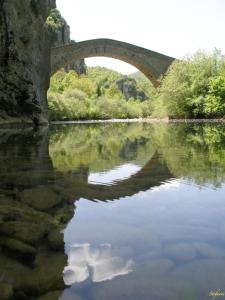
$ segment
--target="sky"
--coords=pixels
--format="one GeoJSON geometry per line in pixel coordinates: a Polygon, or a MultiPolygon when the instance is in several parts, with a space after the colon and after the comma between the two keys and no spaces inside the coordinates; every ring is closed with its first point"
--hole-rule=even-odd
{"type": "MultiPolygon", "coordinates": [[[[200,49],[211,51],[216,47],[225,53],[225,0],[128,0],[57,0],[57,6],[62,15],[70,26],[71,32],[71,39],[78,41],[100,38],[109,38],[130,43],[139,46],[177,58],[181,58],[188,54],[191,54],[200,49]]],[[[88,58],[85,63],[92,66],[99,65],[111,68],[125,74],[131,73],[135,71],[133,67],[127,64],[117,60],[108,58],[88,58]]]]}

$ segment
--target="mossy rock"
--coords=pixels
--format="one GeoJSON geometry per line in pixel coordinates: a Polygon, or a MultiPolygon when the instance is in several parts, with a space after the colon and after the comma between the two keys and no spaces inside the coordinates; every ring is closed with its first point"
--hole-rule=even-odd
{"type": "Polygon", "coordinates": [[[37,210],[44,211],[49,209],[59,204],[62,200],[60,196],[53,191],[47,187],[43,186],[39,186],[39,187],[31,189],[24,190],[20,195],[22,202],[23,202],[37,210]]]}
{"type": "Polygon", "coordinates": [[[28,277],[26,277],[26,281],[24,283],[24,290],[27,294],[36,295],[40,295],[46,293],[50,291],[59,290],[63,290],[65,287],[62,274],[63,270],[67,263],[67,259],[65,254],[59,252],[55,253],[52,251],[50,251],[38,256],[35,261],[34,268],[28,277]]]}
{"type": "Polygon", "coordinates": [[[9,237],[29,244],[31,245],[35,245],[38,241],[44,237],[48,230],[48,224],[42,223],[42,221],[40,218],[40,223],[38,224],[33,223],[29,222],[15,221],[11,221],[3,223],[0,229],[0,232],[9,237]]]}
{"type": "Polygon", "coordinates": [[[0,215],[2,219],[7,220],[11,220],[26,221],[38,224],[40,223],[40,220],[42,220],[42,223],[49,223],[53,222],[53,220],[51,216],[44,212],[40,212],[32,208],[25,204],[10,198],[5,198],[0,200],[0,215]]]}
{"type": "Polygon", "coordinates": [[[65,226],[73,216],[74,214],[74,205],[72,202],[71,204],[67,204],[62,207],[61,207],[55,211],[53,218],[54,218],[55,224],[56,224],[62,228],[66,227],[65,226]]]}
{"type": "Polygon", "coordinates": [[[27,295],[22,291],[16,291],[13,299],[16,298],[14,299],[23,300],[28,300],[29,299],[27,295]]]}
{"type": "Polygon", "coordinates": [[[0,266],[1,274],[4,274],[4,282],[6,282],[12,285],[14,290],[22,290],[23,283],[26,279],[30,273],[30,269],[17,260],[12,258],[10,258],[2,253],[0,255],[0,266]]]}
{"type": "Polygon", "coordinates": [[[36,251],[33,247],[18,240],[9,238],[1,238],[0,243],[0,245],[4,248],[6,248],[11,251],[15,253],[17,253],[21,255],[29,256],[30,257],[34,257],[36,253],[36,251]]]}
{"type": "Polygon", "coordinates": [[[11,285],[7,283],[1,283],[0,281],[0,299],[3,300],[7,300],[12,298],[13,294],[13,289],[12,285],[11,285]]]}
{"type": "Polygon", "coordinates": [[[64,290],[65,286],[62,273],[64,268],[67,263],[66,255],[60,252],[56,253],[50,251],[40,255],[39,255],[35,261],[33,269],[25,266],[17,260],[10,258],[3,254],[0,254],[0,269],[2,274],[4,274],[4,281],[12,285],[14,290],[19,291],[24,294],[30,296],[34,296],[39,297],[44,294],[50,291],[56,291],[64,290]]]}
{"type": "Polygon", "coordinates": [[[46,294],[41,297],[40,297],[36,300],[58,300],[60,297],[62,293],[62,291],[52,291],[54,292],[50,292],[46,294]]]}
{"type": "Polygon", "coordinates": [[[48,243],[51,249],[56,250],[63,250],[64,248],[64,238],[63,233],[61,233],[59,229],[55,229],[51,231],[50,231],[48,235],[48,243]]]}

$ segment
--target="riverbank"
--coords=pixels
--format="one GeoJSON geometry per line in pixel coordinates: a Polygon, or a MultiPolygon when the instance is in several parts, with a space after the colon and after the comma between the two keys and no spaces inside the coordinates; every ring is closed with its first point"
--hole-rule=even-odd
{"type": "Polygon", "coordinates": [[[161,118],[163,119],[157,118],[144,118],[122,119],[104,119],[94,120],[96,119],[90,120],[83,120],[53,121],[49,121],[49,124],[45,119],[45,122],[36,125],[32,120],[28,119],[11,118],[11,119],[4,120],[0,119],[0,125],[2,129],[5,128],[25,128],[29,127],[32,128],[33,126],[44,127],[48,127],[49,125],[68,124],[92,124],[97,123],[95,124],[102,123],[156,123],[224,123],[225,119],[177,119],[161,118]]]}
{"type": "Polygon", "coordinates": [[[64,121],[53,121],[49,123],[52,124],[83,124],[102,123],[124,123],[122,122],[129,123],[137,122],[156,123],[161,123],[159,122],[168,123],[214,123],[218,123],[225,122],[225,119],[177,119],[161,118],[163,119],[155,118],[137,118],[133,119],[112,119],[88,120],[84,120],[64,121]]]}

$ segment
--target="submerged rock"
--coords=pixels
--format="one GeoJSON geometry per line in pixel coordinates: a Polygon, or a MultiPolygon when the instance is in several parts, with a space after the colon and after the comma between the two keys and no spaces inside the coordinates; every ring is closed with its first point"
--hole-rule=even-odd
{"type": "Polygon", "coordinates": [[[22,201],[28,205],[38,210],[44,211],[55,206],[61,202],[63,200],[56,193],[49,188],[44,186],[39,186],[39,187],[31,189],[24,190],[21,194],[20,196],[22,201]]]}
{"type": "Polygon", "coordinates": [[[176,261],[183,261],[183,262],[192,260],[196,257],[197,253],[195,247],[193,247],[193,245],[186,243],[179,243],[165,248],[166,253],[176,261]]]}
{"type": "Polygon", "coordinates": [[[6,300],[10,299],[13,295],[13,290],[12,285],[11,285],[7,283],[0,283],[0,299],[2,300],[6,300]]]}
{"type": "MultiPolygon", "coordinates": [[[[38,211],[21,202],[8,198],[4,198],[4,199],[0,201],[0,219],[4,220],[4,224],[3,229],[5,226],[6,222],[10,221],[25,222],[34,224],[39,225],[40,221],[40,219],[42,224],[46,224],[46,226],[53,223],[53,218],[49,215],[47,213],[41,212],[38,211]]],[[[0,231],[1,232],[2,232],[2,228],[1,226],[0,231]]],[[[6,227],[3,231],[5,232],[6,231],[6,227]]]]}
{"type": "Polygon", "coordinates": [[[20,261],[9,257],[2,253],[0,253],[0,264],[1,276],[5,276],[4,277],[3,281],[9,283],[13,286],[13,289],[18,290],[23,286],[23,281],[27,279],[26,278],[29,273],[30,269],[22,264],[20,261]]]}
{"type": "Polygon", "coordinates": [[[10,283],[13,286],[14,290],[23,292],[26,295],[36,295],[38,296],[46,293],[50,291],[63,290],[65,286],[63,281],[62,272],[63,269],[66,264],[66,257],[64,253],[45,252],[43,255],[39,254],[34,264],[33,268],[27,267],[17,260],[10,258],[3,254],[0,254],[0,268],[1,272],[4,276],[4,282],[10,283]]]}
{"type": "Polygon", "coordinates": [[[182,265],[178,265],[171,273],[171,276],[175,276],[181,279],[186,280],[191,283],[198,283],[198,289],[201,289],[205,291],[205,287],[209,287],[212,289],[217,289],[224,286],[224,280],[225,278],[224,274],[225,264],[225,260],[219,259],[199,259],[182,265]]]}
{"type": "Polygon", "coordinates": [[[60,252],[46,251],[45,253],[39,254],[36,260],[35,259],[34,269],[30,272],[30,276],[24,282],[25,287],[24,290],[31,294],[38,294],[38,295],[46,293],[50,291],[60,290],[64,290],[65,285],[63,280],[62,271],[67,262],[65,254],[60,252]]]}
{"type": "Polygon", "coordinates": [[[194,246],[200,255],[210,258],[221,258],[225,257],[225,252],[223,248],[218,247],[210,245],[210,244],[198,242],[196,242],[195,241],[194,246]]]}
{"type": "Polygon", "coordinates": [[[11,221],[3,223],[0,229],[0,232],[4,234],[13,238],[32,245],[36,244],[40,239],[44,237],[48,230],[47,224],[41,223],[41,219],[39,224],[37,224],[29,222],[15,221],[11,221]]]}
{"type": "Polygon", "coordinates": [[[64,239],[63,234],[58,230],[60,229],[55,229],[51,231],[50,232],[48,235],[48,242],[51,249],[56,250],[63,250],[64,248],[64,239]]]}
{"type": "Polygon", "coordinates": [[[32,247],[29,245],[18,240],[9,238],[1,238],[0,244],[2,247],[7,249],[11,251],[27,257],[28,256],[34,257],[36,253],[36,251],[34,247],[32,247]]]}
{"type": "Polygon", "coordinates": [[[52,291],[54,292],[50,292],[46,294],[41,297],[40,297],[36,300],[58,300],[62,293],[62,291],[52,291]]]}

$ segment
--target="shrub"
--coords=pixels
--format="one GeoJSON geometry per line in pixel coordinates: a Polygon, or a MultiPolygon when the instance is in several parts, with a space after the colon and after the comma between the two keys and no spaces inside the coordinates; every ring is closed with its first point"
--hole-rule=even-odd
{"type": "Polygon", "coordinates": [[[225,115],[225,76],[218,76],[210,79],[208,96],[207,94],[206,99],[204,106],[204,110],[205,114],[209,117],[218,117],[222,116],[223,118],[225,115]]]}
{"type": "MultiPolygon", "coordinates": [[[[64,18],[61,16],[60,12],[56,9],[51,9],[50,13],[46,21],[46,26],[50,35],[52,42],[54,42],[57,38],[57,34],[60,30],[65,24],[66,23],[64,18]]],[[[32,0],[33,2],[38,0],[32,0]]]]}

